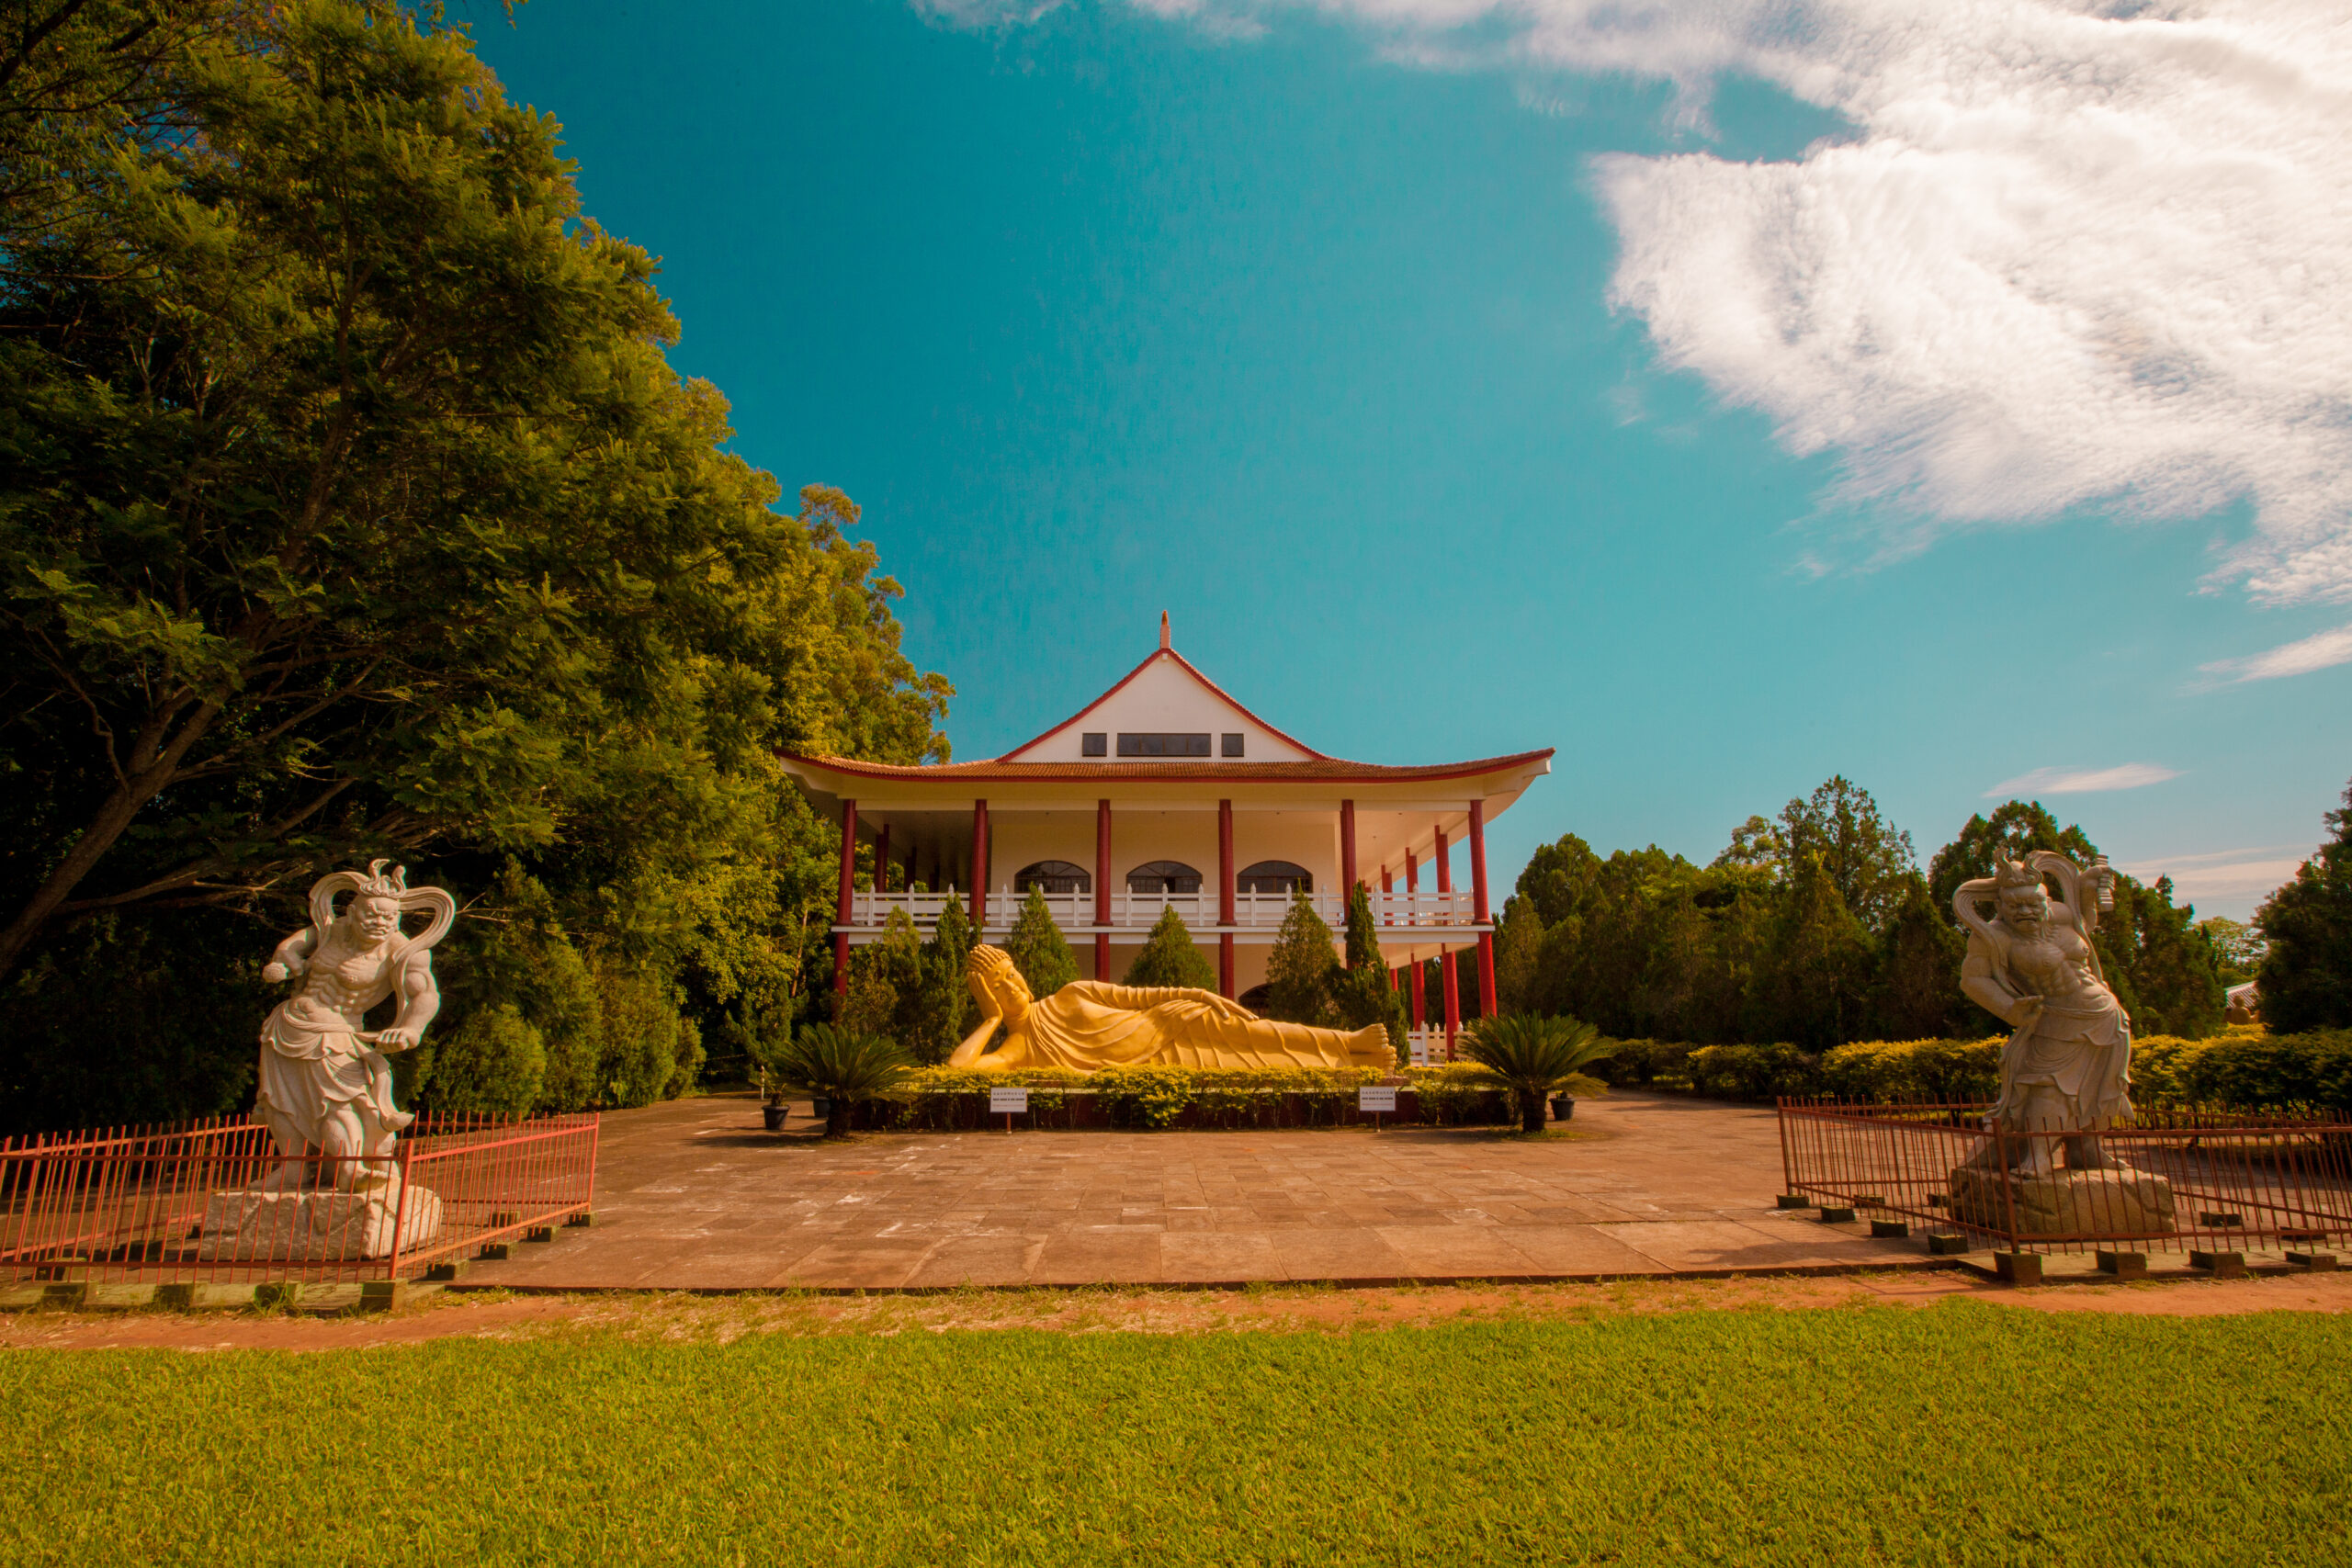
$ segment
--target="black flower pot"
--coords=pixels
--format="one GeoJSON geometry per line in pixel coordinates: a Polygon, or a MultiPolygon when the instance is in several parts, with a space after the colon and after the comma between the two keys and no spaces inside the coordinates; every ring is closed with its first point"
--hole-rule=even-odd
{"type": "Polygon", "coordinates": [[[1551,1101],[1554,1121],[1564,1122],[1572,1119],[1576,1105],[1576,1100],[1569,1096],[1555,1096],[1551,1101]]]}
{"type": "Polygon", "coordinates": [[[818,1122],[828,1122],[831,1115],[833,1101],[828,1097],[818,1096],[812,1099],[812,1115],[818,1122]]]}
{"type": "Polygon", "coordinates": [[[767,1104],[763,1107],[764,1126],[766,1131],[773,1133],[784,1130],[789,1108],[782,1104],[767,1104]]]}

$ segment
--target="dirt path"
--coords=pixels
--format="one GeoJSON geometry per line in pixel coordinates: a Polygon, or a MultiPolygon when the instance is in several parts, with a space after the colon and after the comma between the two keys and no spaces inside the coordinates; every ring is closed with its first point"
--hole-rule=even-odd
{"type": "Polygon", "coordinates": [[[1956,1273],[1590,1284],[1343,1290],[1292,1287],[1193,1292],[1124,1288],[959,1292],[923,1296],[604,1294],[510,1296],[496,1292],[444,1295],[395,1314],[329,1320],[288,1315],[145,1313],[116,1316],[56,1311],[0,1315],[0,1348],[124,1348],[327,1350],[397,1346],[451,1337],[527,1337],[582,1330],[614,1330],[667,1339],[728,1339],[752,1333],[890,1333],[1011,1327],[1080,1332],[1338,1331],[1410,1326],[1453,1320],[1583,1320],[1617,1314],[1716,1310],[1800,1310],[1871,1304],[1919,1306],[1970,1298],[2018,1310],[2200,1316],[2273,1311],[2352,1312],[2352,1273],[2230,1280],[2007,1288],[1956,1273]]]}

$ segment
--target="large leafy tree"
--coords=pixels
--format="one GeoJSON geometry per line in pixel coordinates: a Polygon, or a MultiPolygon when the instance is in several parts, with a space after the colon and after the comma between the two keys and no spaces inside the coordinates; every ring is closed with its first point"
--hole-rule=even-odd
{"type": "Polygon", "coordinates": [[[2278,1032],[2352,1027],[2352,785],[2346,785],[2343,807],[2324,814],[2332,837],[2301,866],[2294,880],[2278,888],[2256,914],[2256,921],[2268,945],[2257,975],[2263,1018],[2278,1032]]]}
{"type": "Polygon", "coordinates": [[[1780,817],[1780,838],[1792,874],[1801,857],[1812,854],[1848,910],[1871,932],[1884,931],[1908,894],[1907,879],[1916,868],[1910,835],[1886,820],[1871,795],[1839,773],[1824,782],[1807,799],[1790,799],[1780,817]]]}
{"type": "MultiPolygon", "coordinates": [[[[80,135],[26,133],[0,308],[0,638],[6,662],[0,973],[13,967],[52,920],[99,910],[246,897],[332,860],[447,845],[545,853],[623,825],[581,858],[614,860],[715,822],[741,823],[772,745],[924,755],[945,689],[904,663],[869,550],[845,543],[846,497],[813,491],[797,519],[773,512],[775,483],[724,453],[725,404],[662,361],[676,327],[651,286],[651,259],[583,220],[553,122],[509,102],[461,38],[384,4],[306,0],[278,7],[200,7],[80,135]]],[[[654,886],[645,919],[691,922],[693,890],[654,886]]]]}

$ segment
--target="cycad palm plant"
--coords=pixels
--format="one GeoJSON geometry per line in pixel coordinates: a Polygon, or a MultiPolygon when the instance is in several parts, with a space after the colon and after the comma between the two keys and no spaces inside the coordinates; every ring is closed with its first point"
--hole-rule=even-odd
{"type": "Polygon", "coordinates": [[[1464,1055],[1518,1097],[1524,1132],[1540,1134],[1546,1124],[1546,1098],[1581,1076],[1581,1068],[1613,1053],[1614,1043],[1603,1041],[1593,1025],[1572,1019],[1513,1013],[1481,1019],[1470,1030],[1462,1046],[1464,1055]]]}
{"type": "Polygon", "coordinates": [[[828,1024],[805,1024],[777,1055],[773,1065],[785,1085],[830,1100],[826,1132],[829,1136],[847,1132],[852,1109],[856,1104],[886,1096],[907,1077],[910,1061],[898,1044],[882,1036],[852,1032],[828,1024]]]}

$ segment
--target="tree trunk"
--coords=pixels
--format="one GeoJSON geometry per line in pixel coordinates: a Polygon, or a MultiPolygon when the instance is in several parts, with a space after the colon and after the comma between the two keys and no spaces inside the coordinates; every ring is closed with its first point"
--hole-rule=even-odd
{"type": "Polygon", "coordinates": [[[1542,1094],[1521,1090],[1522,1131],[1530,1135],[1544,1132],[1547,1122],[1547,1101],[1542,1094]]]}
{"type": "Polygon", "coordinates": [[[167,744],[157,746],[168,721],[153,721],[133,749],[134,763],[146,751],[144,764],[123,775],[97,807],[71,850],[0,934],[0,979],[12,973],[48,919],[119,839],[143,807],[171,782],[188,749],[206,732],[220,709],[218,702],[201,704],[167,744]]]}
{"type": "Polygon", "coordinates": [[[826,1126],[826,1137],[836,1137],[844,1135],[851,1130],[850,1123],[852,1106],[846,1100],[837,1096],[831,1099],[826,1126]]]}

